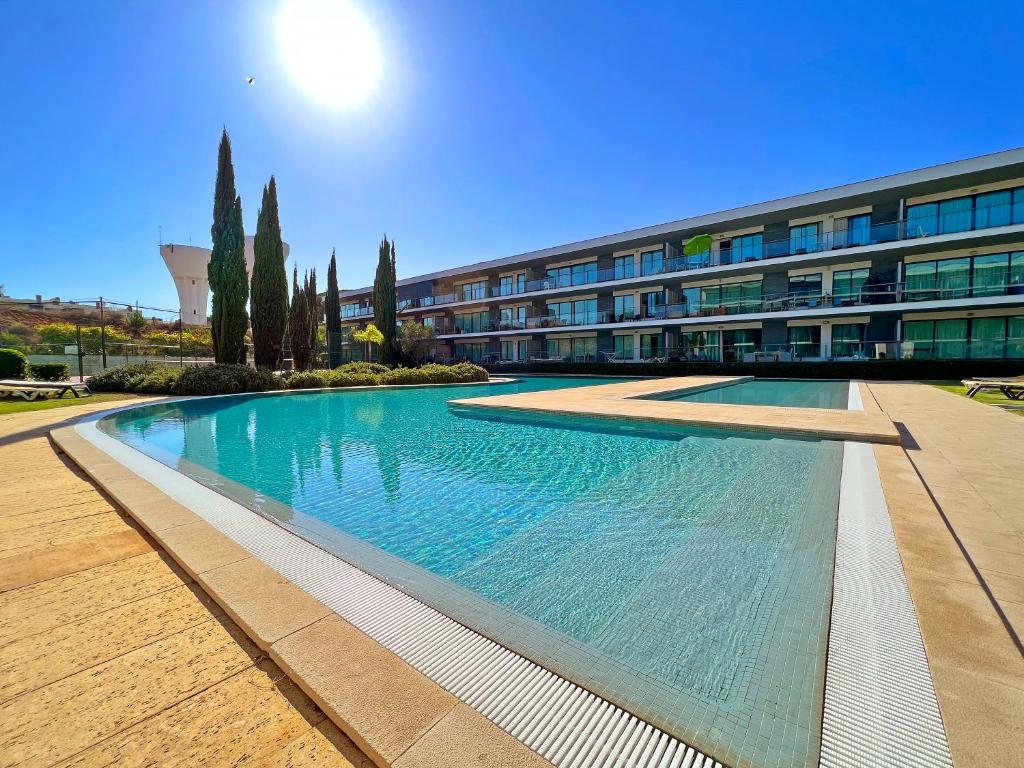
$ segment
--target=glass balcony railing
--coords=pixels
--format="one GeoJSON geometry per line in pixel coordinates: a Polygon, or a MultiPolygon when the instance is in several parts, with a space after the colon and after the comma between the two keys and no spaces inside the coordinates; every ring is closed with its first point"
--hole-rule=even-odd
{"type": "Polygon", "coordinates": [[[975,209],[972,217],[960,212],[922,216],[824,233],[807,234],[729,248],[717,244],[710,250],[697,255],[668,258],[633,272],[619,267],[587,270],[574,275],[547,276],[507,286],[493,287],[486,292],[476,287],[468,299],[463,293],[448,293],[410,300],[409,309],[423,308],[465,301],[481,301],[490,298],[513,298],[519,295],[551,290],[557,290],[608,282],[684,272],[692,270],[886,243],[1024,223],[1024,206],[1006,204],[975,209]]]}
{"type": "Polygon", "coordinates": [[[798,292],[763,296],[759,299],[741,298],[735,301],[704,304],[697,302],[674,303],[652,307],[641,307],[639,311],[617,314],[610,311],[588,312],[570,316],[548,315],[529,316],[525,320],[484,323],[478,330],[469,331],[462,329],[440,330],[449,326],[436,326],[438,334],[482,333],[513,330],[536,330],[617,324],[651,320],[669,320],[691,318],[823,309],[848,306],[869,306],[933,300],[945,300],[1013,295],[1024,295],[1024,283],[976,286],[948,285],[941,286],[904,283],[881,283],[862,287],[852,291],[812,293],[798,292]]]}

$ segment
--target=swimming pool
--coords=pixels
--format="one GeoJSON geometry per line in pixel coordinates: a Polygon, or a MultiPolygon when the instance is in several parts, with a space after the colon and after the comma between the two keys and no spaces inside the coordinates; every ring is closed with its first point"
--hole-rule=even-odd
{"type": "Polygon", "coordinates": [[[543,378],[510,385],[353,391],[216,398],[140,407],[102,420],[102,430],[242,503],[261,511],[471,626],[735,765],[816,765],[842,445],[834,443],[547,417],[512,420],[450,410],[448,399],[610,382],[601,380],[543,378]]]}
{"type": "Polygon", "coordinates": [[[818,408],[848,410],[850,381],[766,379],[754,379],[693,392],[672,392],[649,396],[653,399],[720,404],[777,406],[785,407],[818,408]]]}

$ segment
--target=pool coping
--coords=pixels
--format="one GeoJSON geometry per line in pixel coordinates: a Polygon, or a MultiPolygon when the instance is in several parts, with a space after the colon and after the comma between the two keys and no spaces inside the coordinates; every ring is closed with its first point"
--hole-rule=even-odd
{"type": "Polygon", "coordinates": [[[899,445],[901,437],[897,429],[877,405],[863,381],[852,381],[848,403],[859,402],[860,408],[844,410],[723,404],[710,404],[643,399],[651,395],[687,390],[700,391],[752,380],[751,376],[686,376],[596,385],[586,388],[587,392],[555,390],[449,400],[448,407],[460,409],[483,409],[495,412],[520,412],[652,422],[695,428],[742,431],[775,434],[783,436],[899,445]]]}
{"type": "MultiPolygon", "coordinates": [[[[244,592],[266,593],[284,600],[286,609],[294,603],[301,607],[299,614],[307,617],[320,616],[313,623],[289,628],[288,633],[270,632],[259,616],[253,617],[253,611],[259,614],[258,608],[245,603],[244,596],[224,589],[216,580],[225,571],[225,564],[216,559],[210,560],[210,552],[231,551],[230,557],[252,561],[259,558],[246,553],[236,542],[166,495],[95,443],[93,439],[98,433],[95,424],[98,419],[114,411],[136,408],[141,405],[129,405],[89,416],[82,424],[53,431],[54,441],[146,528],[225,609],[287,672],[379,765],[401,764],[391,762],[388,753],[366,737],[360,734],[360,713],[353,714],[340,711],[331,705],[330,692],[319,692],[317,679],[303,668],[302,660],[291,663],[275,648],[282,642],[286,651],[296,640],[287,640],[317,626],[319,632],[328,631],[322,611],[332,611],[270,568],[263,564],[263,580],[271,583],[265,588],[250,575],[244,592]],[[187,526],[190,535],[199,541],[184,541],[182,535],[187,526]]],[[[655,756],[666,759],[662,764],[668,764],[672,754],[692,765],[720,765],[608,702],[565,680],[559,681],[556,675],[462,626],[393,588],[380,582],[380,586],[394,591],[404,599],[435,615],[429,618],[435,623],[445,624],[444,630],[452,633],[454,626],[475,637],[478,641],[490,646],[499,659],[504,659],[505,671],[501,678],[506,684],[521,679],[520,684],[510,692],[501,696],[496,705],[482,715],[476,712],[460,713],[462,727],[470,727],[479,738],[468,745],[470,749],[462,758],[453,758],[453,765],[463,764],[482,747],[481,738],[488,747],[495,743],[502,750],[515,752],[514,746],[508,743],[506,733],[486,719],[484,715],[495,716],[499,722],[503,712],[507,714],[511,702],[524,693],[553,689],[562,693],[558,701],[547,703],[548,708],[574,698],[565,691],[577,688],[576,698],[586,702],[588,714],[567,720],[569,726],[574,726],[572,744],[556,742],[557,750],[548,749],[547,754],[558,765],[589,764],[589,757],[623,755],[625,749],[633,747],[633,756],[638,758],[655,756]],[[517,658],[521,672],[517,675],[509,672],[510,655],[517,658]],[[485,720],[486,725],[475,721],[474,716],[485,720]],[[581,732],[581,724],[588,726],[581,732]]],[[[160,469],[172,474],[185,483],[195,485],[223,502],[237,506],[243,514],[263,520],[258,514],[224,498],[167,467],[159,465],[160,469]]],[[[429,698],[437,698],[437,684],[409,668],[417,682],[413,687],[431,691],[429,698]]],[[[272,536],[296,538],[308,546],[314,546],[282,528],[275,526],[272,536]]],[[[379,661],[383,664],[390,651],[373,643],[379,661]]],[[[293,611],[276,611],[275,626],[280,626],[293,611]]],[[[451,717],[450,711],[418,737],[425,740],[438,723],[451,717]]],[[[148,462],[158,463],[125,445],[118,443],[125,450],[148,462]]],[[[844,451],[844,490],[851,477],[845,459],[848,451],[844,451]]],[[[337,620],[347,632],[362,635],[342,618],[337,620]]],[[[829,677],[836,673],[832,670],[832,647],[830,643],[829,662],[829,677]]],[[[822,731],[822,752],[824,764],[826,731],[822,731]]],[[[826,713],[828,709],[829,682],[826,677],[826,713]]],[[[519,724],[533,722],[519,714],[519,724]]],[[[406,747],[411,753],[419,742],[415,741],[406,747]]],[[[539,764],[547,764],[533,752],[529,758],[537,758],[539,764]]],[[[465,709],[468,705],[452,703],[452,707],[465,709]]],[[[378,580],[359,571],[365,579],[378,580]]],[[[100,435],[107,440],[117,443],[112,437],[100,435]]],[[[525,758],[520,753],[515,761],[525,758]]],[[[879,482],[875,468],[875,483],[879,482]]],[[[228,564],[228,568],[243,566],[228,564]]],[[[515,744],[521,749],[527,749],[521,744],[515,744]]],[[[513,722],[510,731],[516,732],[513,722]]],[[[566,725],[566,717],[559,724],[566,725]]],[[[882,509],[887,518],[882,498],[882,509]]],[[[861,445],[870,452],[870,446],[861,445]]],[[[523,736],[521,727],[517,735],[523,736]]]]}

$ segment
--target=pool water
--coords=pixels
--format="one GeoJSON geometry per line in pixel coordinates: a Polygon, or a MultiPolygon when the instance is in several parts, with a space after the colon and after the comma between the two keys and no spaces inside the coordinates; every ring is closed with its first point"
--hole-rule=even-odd
{"type": "Polygon", "coordinates": [[[253,508],[274,511],[286,527],[317,536],[350,560],[453,616],[733,765],[816,766],[842,451],[841,443],[554,417],[507,419],[448,406],[449,399],[608,383],[611,379],[533,378],[515,384],[349,391],[200,399],[142,407],[104,418],[102,430],[253,508]]]}
{"type": "Polygon", "coordinates": [[[756,379],[690,393],[664,393],[651,397],[654,399],[719,404],[779,406],[784,407],[817,408],[848,410],[849,381],[765,379],[756,379]]]}

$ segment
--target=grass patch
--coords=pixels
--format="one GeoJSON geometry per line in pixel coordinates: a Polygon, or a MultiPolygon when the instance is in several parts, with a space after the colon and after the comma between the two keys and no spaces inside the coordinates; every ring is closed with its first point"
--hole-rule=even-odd
{"type": "Polygon", "coordinates": [[[47,410],[58,408],[72,407],[92,403],[121,401],[138,399],[138,395],[122,393],[96,393],[91,396],[76,398],[69,393],[59,399],[48,399],[29,402],[16,398],[8,398],[0,399],[0,415],[47,410]]]}
{"type": "MultiPolygon", "coordinates": [[[[989,391],[976,395],[973,400],[989,405],[1013,407],[1003,409],[1020,416],[1024,416],[1024,401],[1016,401],[1005,397],[1002,393],[989,391]]],[[[967,390],[959,381],[947,381],[927,381],[926,383],[939,389],[965,397],[967,390]]]]}

